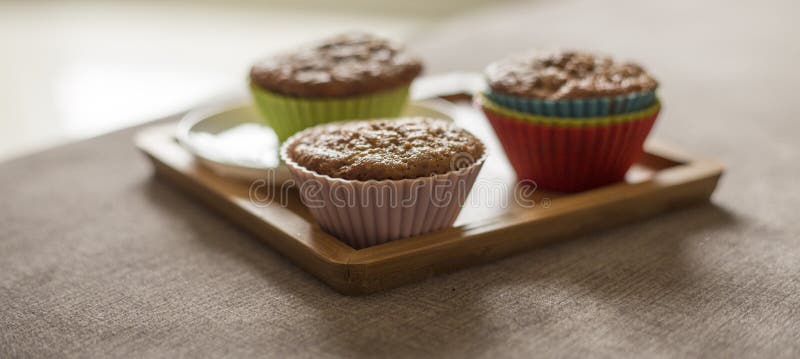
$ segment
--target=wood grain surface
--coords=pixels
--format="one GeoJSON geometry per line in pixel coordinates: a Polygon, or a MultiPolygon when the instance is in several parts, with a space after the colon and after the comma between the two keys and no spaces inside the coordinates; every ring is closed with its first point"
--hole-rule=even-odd
{"type": "MultiPolygon", "coordinates": [[[[357,250],[352,248],[320,229],[294,192],[289,192],[286,200],[265,197],[282,195],[278,190],[267,191],[262,187],[217,176],[194,160],[174,139],[175,123],[143,129],[137,137],[136,144],[152,161],[158,174],[171,183],[193,195],[224,216],[247,229],[298,265],[341,293],[353,295],[370,293],[431,277],[437,274],[503,257],[553,241],[621,224],[708,199],[715,188],[723,167],[715,162],[684,153],[675,148],[653,141],[647,144],[647,152],[631,171],[626,182],[575,194],[535,192],[529,198],[534,206],[522,206],[515,198],[521,195],[511,171],[504,170],[502,152],[497,150],[495,140],[486,140],[490,156],[476,183],[487,186],[488,191],[473,189],[457,222],[453,228],[357,250]],[[474,197],[480,195],[495,196],[477,201],[474,197]]],[[[476,111],[467,106],[462,108],[462,114],[476,111]]]]}

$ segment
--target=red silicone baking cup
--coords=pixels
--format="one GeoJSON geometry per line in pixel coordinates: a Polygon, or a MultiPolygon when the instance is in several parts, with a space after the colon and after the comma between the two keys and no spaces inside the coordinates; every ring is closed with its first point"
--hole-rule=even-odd
{"type": "Polygon", "coordinates": [[[639,158],[643,152],[643,145],[658,115],[658,111],[640,118],[613,123],[584,126],[569,126],[535,123],[513,119],[495,112],[482,106],[483,111],[494,129],[519,180],[533,180],[539,188],[562,192],[576,192],[598,187],[623,180],[627,171],[639,158]]]}

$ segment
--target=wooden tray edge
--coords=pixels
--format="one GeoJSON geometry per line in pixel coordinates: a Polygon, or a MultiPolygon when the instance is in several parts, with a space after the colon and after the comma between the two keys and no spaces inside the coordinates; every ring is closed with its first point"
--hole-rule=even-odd
{"type": "MultiPolygon", "coordinates": [[[[311,251],[285,233],[274,228],[265,232],[259,218],[251,213],[241,216],[244,211],[219,194],[205,189],[202,184],[168,165],[152,154],[144,134],[158,125],[144,129],[137,134],[136,145],[153,162],[157,175],[199,199],[214,210],[242,226],[280,253],[342,294],[353,295],[367,294],[399,286],[472,265],[491,261],[563,238],[614,226],[694,203],[707,201],[715,189],[724,169],[720,164],[678,150],[658,141],[648,141],[647,151],[682,164],[661,172],[653,179],[636,185],[643,191],[635,197],[624,196],[594,208],[609,211],[640,201],[650,204],[634,215],[616,216],[611,220],[605,218],[601,221],[592,217],[588,209],[571,216],[550,216],[540,219],[534,224],[527,218],[495,218],[468,228],[469,241],[444,241],[415,252],[413,256],[386,245],[359,251],[346,247],[333,255],[311,251]],[[521,229],[533,225],[549,229],[532,235],[530,231],[521,229]],[[671,187],[670,196],[665,196],[658,186],[671,187]],[[584,225],[563,231],[564,225],[577,223],[584,225]],[[515,221],[515,224],[499,226],[505,220],[515,221]],[[396,270],[402,264],[403,271],[396,270]],[[389,251],[394,255],[385,255],[389,251]]],[[[446,230],[429,235],[432,239],[453,235],[451,231],[446,230]]],[[[402,241],[397,241],[389,244],[400,247],[402,241]]],[[[608,186],[612,193],[615,186],[608,186]]]]}

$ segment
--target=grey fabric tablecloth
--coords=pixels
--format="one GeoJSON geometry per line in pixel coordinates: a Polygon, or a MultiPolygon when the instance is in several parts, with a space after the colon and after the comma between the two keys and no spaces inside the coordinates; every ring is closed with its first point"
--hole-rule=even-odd
{"type": "Polygon", "coordinates": [[[448,357],[625,356],[797,357],[800,353],[800,190],[800,151],[796,113],[800,52],[796,1],[621,1],[518,4],[473,13],[420,33],[415,47],[427,57],[431,72],[459,69],[476,70],[495,57],[532,47],[585,47],[641,60],[661,79],[665,110],[653,135],[724,161],[729,167],[712,203],[613,230],[601,232],[380,294],[357,298],[340,296],[238,228],[154,178],[148,162],[132,147],[134,128],[0,164],[0,357],[69,357],[346,356],[448,357]]]}

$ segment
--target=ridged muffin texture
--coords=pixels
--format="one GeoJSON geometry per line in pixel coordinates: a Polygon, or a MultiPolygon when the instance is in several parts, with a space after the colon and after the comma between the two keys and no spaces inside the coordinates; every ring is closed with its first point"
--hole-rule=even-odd
{"type": "Polygon", "coordinates": [[[579,51],[558,51],[540,54],[534,53],[506,58],[489,65],[485,72],[491,90],[498,93],[507,94],[525,98],[548,99],[556,100],[606,97],[654,90],[659,83],[639,65],[631,62],[617,62],[610,57],[579,51]]]}
{"type": "Polygon", "coordinates": [[[267,58],[257,63],[251,68],[250,77],[252,83],[265,90],[282,95],[304,97],[342,97],[355,96],[387,90],[407,85],[422,72],[423,66],[420,58],[407,52],[402,44],[366,33],[346,33],[327,38],[296,50],[267,58]]]}
{"type": "Polygon", "coordinates": [[[484,148],[481,142],[469,132],[455,126],[449,121],[426,118],[404,118],[395,119],[356,121],[323,126],[299,135],[288,150],[289,157],[299,165],[317,173],[335,178],[364,181],[371,180],[397,180],[423,177],[450,172],[470,166],[483,156],[484,148]]]}

